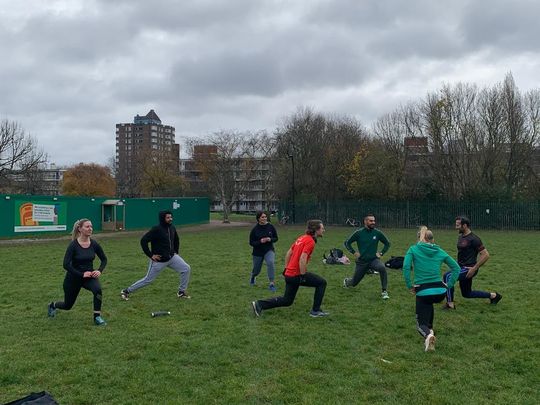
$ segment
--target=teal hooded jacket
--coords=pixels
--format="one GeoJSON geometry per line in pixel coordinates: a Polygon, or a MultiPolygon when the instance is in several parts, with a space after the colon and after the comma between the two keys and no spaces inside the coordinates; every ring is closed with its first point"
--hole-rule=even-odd
{"type": "MultiPolygon", "coordinates": [[[[451,269],[451,276],[447,288],[453,287],[459,276],[460,268],[456,261],[437,245],[429,243],[419,242],[409,248],[404,259],[403,270],[403,274],[407,288],[409,289],[416,285],[420,285],[428,283],[442,282],[441,271],[441,266],[443,262],[451,269]],[[414,281],[411,280],[411,270],[414,274],[414,281]]],[[[420,296],[429,295],[435,295],[445,293],[447,289],[440,287],[423,289],[416,294],[420,296]]]]}

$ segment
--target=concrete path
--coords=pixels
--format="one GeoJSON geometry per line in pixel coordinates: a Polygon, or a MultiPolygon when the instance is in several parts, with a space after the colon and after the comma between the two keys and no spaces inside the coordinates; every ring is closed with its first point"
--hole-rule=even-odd
{"type": "MultiPolygon", "coordinates": [[[[204,231],[214,229],[221,229],[245,227],[249,227],[254,226],[254,223],[246,222],[236,222],[224,223],[220,220],[212,220],[207,224],[183,226],[178,229],[180,233],[204,231]]],[[[38,243],[62,240],[71,240],[71,235],[63,235],[61,236],[46,238],[24,238],[0,240],[0,245],[18,245],[30,243],[38,243]]],[[[143,230],[110,232],[101,232],[97,233],[92,237],[98,240],[109,238],[116,238],[143,235],[148,229],[143,230]]]]}

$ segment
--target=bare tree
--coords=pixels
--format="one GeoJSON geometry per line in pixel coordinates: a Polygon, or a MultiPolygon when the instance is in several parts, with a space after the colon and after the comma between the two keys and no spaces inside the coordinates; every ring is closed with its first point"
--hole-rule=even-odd
{"type": "Polygon", "coordinates": [[[439,188],[442,195],[458,199],[464,197],[470,189],[476,189],[480,182],[480,166],[474,157],[480,148],[476,138],[477,117],[476,112],[476,98],[478,93],[475,86],[459,83],[453,87],[446,85],[437,93],[429,94],[422,107],[423,119],[431,153],[433,175],[435,183],[439,188]]]}
{"type": "Polygon", "coordinates": [[[415,198],[422,197],[427,193],[426,188],[427,179],[431,174],[429,162],[426,161],[427,149],[406,147],[405,142],[410,142],[414,145],[419,144],[421,139],[425,139],[424,129],[418,104],[410,104],[400,107],[395,111],[382,117],[375,122],[372,131],[375,137],[381,142],[377,147],[381,148],[383,153],[379,153],[379,163],[373,162],[386,171],[384,182],[385,186],[380,188],[381,192],[385,190],[386,198],[398,199],[404,197],[415,198]]]}
{"type": "Polygon", "coordinates": [[[46,162],[47,158],[45,152],[38,148],[36,141],[24,131],[24,129],[17,123],[5,119],[0,121],[0,189],[4,191],[9,188],[13,181],[13,176],[28,176],[34,171],[46,162]]]}
{"type": "Polygon", "coordinates": [[[249,155],[255,157],[254,161],[255,167],[255,173],[253,181],[257,183],[257,189],[261,190],[261,199],[264,205],[261,209],[269,210],[273,202],[277,201],[277,195],[275,187],[278,182],[275,171],[275,159],[276,141],[274,137],[270,135],[265,131],[261,131],[252,135],[249,141],[249,155]]]}
{"type": "Polygon", "coordinates": [[[208,153],[194,156],[195,163],[209,189],[221,203],[223,208],[223,222],[229,222],[229,215],[234,205],[243,199],[251,181],[256,178],[257,168],[254,143],[251,142],[252,134],[232,131],[218,131],[205,140],[194,141],[193,145],[197,143],[211,145],[208,153]]]}
{"type": "Polygon", "coordinates": [[[276,177],[290,180],[281,182],[276,187],[278,194],[282,199],[286,198],[292,201],[293,193],[296,200],[317,202],[328,207],[330,202],[347,197],[346,174],[348,164],[367,139],[367,133],[360,123],[351,117],[341,116],[326,116],[307,108],[299,108],[296,113],[284,119],[282,125],[276,129],[276,160],[277,170],[276,177]]]}
{"type": "Polygon", "coordinates": [[[516,196],[527,181],[531,173],[529,169],[535,146],[539,143],[539,128],[540,102],[538,90],[529,92],[524,98],[516,87],[512,74],[508,73],[503,82],[501,99],[504,119],[503,125],[506,141],[504,176],[506,192],[508,198],[516,196]]]}

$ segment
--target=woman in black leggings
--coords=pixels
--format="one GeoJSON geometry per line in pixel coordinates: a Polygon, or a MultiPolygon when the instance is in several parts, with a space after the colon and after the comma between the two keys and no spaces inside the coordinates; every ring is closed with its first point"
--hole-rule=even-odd
{"type": "Polygon", "coordinates": [[[94,323],[98,326],[102,326],[106,325],[106,321],[101,317],[102,293],[99,279],[107,263],[107,258],[99,244],[90,238],[93,230],[91,221],[85,218],[75,222],[72,233],[72,241],[69,245],[66,251],[63,264],[66,273],[63,285],[65,297],[64,301],[52,302],[48,305],[48,317],[55,317],[57,309],[70,310],[73,306],[82,287],[93,293],[94,323]],[[101,262],[97,270],[93,270],[93,262],[96,255],[98,256],[101,262]]]}

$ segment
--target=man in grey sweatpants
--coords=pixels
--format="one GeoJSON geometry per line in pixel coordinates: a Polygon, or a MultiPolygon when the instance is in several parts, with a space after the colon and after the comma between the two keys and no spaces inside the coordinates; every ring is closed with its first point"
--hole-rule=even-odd
{"type": "Polygon", "coordinates": [[[189,283],[191,268],[179,254],[179,239],[177,231],[172,223],[173,219],[171,211],[161,211],[159,214],[159,224],[150,229],[141,239],[141,246],[145,254],[150,258],[147,273],[143,278],[137,281],[127,288],[121,291],[121,295],[122,299],[127,300],[132,292],[149,284],[154,280],[165,267],[169,267],[179,273],[180,281],[177,297],[187,299],[191,298],[187,292],[187,288],[189,283]]]}

